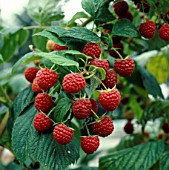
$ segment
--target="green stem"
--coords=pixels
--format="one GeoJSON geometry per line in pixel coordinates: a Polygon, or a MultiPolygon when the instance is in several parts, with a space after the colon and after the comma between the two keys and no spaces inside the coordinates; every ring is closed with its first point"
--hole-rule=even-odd
{"type": "Polygon", "coordinates": [[[105,89],[108,90],[106,86],[104,84],[98,77],[94,75],[93,77],[102,84],[105,89]]]}
{"type": "Polygon", "coordinates": [[[6,105],[9,107],[11,107],[12,103],[12,102],[7,93],[6,94],[6,90],[1,86],[3,85],[0,85],[0,92],[3,94],[6,101],[6,105]]]}
{"type": "Polygon", "coordinates": [[[26,30],[35,29],[43,29],[50,28],[50,26],[29,26],[22,28],[26,30]]]}
{"type": "Polygon", "coordinates": [[[123,59],[122,55],[114,48],[111,48],[119,55],[120,59],[123,59]]]}
{"type": "Polygon", "coordinates": [[[95,117],[99,120],[100,120],[99,116],[92,110],[91,110],[95,117]]]}
{"type": "Polygon", "coordinates": [[[92,21],[92,17],[89,17],[86,21],[81,24],[80,27],[84,27],[85,26],[92,21]]]}
{"type": "Polygon", "coordinates": [[[86,123],[86,122],[85,120],[85,125],[87,132],[88,136],[90,136],[90,133],[86,123]]]}
{"type": "Polygon", "coordinates": [[[49,93],[49,95],[50,97],[52,93],[58,88],[59,84],[53,88],[49,93]]]}

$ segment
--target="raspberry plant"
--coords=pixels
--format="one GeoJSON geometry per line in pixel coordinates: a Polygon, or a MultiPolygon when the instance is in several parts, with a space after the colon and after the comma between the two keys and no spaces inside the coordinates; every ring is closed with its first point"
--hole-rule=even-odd
{"type": "MultiPolygon", "coordinates": [[[[14,76],[21,73],[27,83],[18,92],[11,97],[8,90],[11,80],[4,82],[0,85],[0,99],[3,108],[0,113],[0,128],[0,145],[10,150],[15,156],[14,162],[8,165],[20,169],[35,169],[60,170],[71,169],[71,164],[76,164],[81,169],[85,169],[130,170],[169,169],[168,151],[169,137],[169,100],[162,92],[160,84],[169,82],[169,75],[168,68],[169,64],[168,55],[169,26],[168,19],[169,4],[168,0],[159,1],[155,0],[117,0],[113,1],[105,0],[82,0],[81,4],[84,11],[76,13],[68,23],[64,22],[53,24],[54,21],[63,19],[63,13],[58,13],[51,7],[55,4],[53,0],[40,5],[30,0],[28,8],[29,15],[38,25],[21,28],[14,31],[4,28],[0,28],[2,33],[2,45],[0,49],[0,61],[5,62],[10,61],[18,48],[28,40],[29,29],[33,30],[32,40],[33,45],[19,60],[15,60],[11,73],[14,76]],[[116,127],[114,122],[120,119],[126,119],[126,123],[121,128],[126,134],[115,148],[109,149],[103,157],[99,155],[100,144],[109,136],[113,134],[116,127]],[[89,167],[88,162],[96,156],[99,156],[99,167],[89,167]],[[146,129],[152,121],[154,125],[156,121],[160,122],[158,128],[151,127],[147,133],[146,129]],[[85,18],[85,22],[80,23],[76,20],[85,18]],[[139,125],[140,131],[134,131],[139,125]]],[[[1,165],[3,169],[9,166],[1,165]]],[[[16,85],[11,84],[12,88],[16,85]]]]}

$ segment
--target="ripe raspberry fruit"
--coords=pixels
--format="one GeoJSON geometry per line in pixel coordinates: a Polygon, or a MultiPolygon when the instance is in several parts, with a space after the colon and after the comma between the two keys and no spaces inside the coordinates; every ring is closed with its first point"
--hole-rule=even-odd
{"type": "Polygon", "coordinates": [[[125,15],[117,17],[119,18],[117,19],[123,19],[124,18],[129,19],[132,23],[133,19],[133,16],[131,12],[129,11],[127,11],[127,13],[125,15]]]}
{"type": "Polygon", "coordinates": [[[74,134],[74,131],[70,128],[63,124],[59,124],[55,126],[53,132],[53,136],[56,141],[57,142],[62,145],[65,145],[71,142],[74,134]]]}
{"type": "Polygon", "coordinates": [[[165,133],[169,133],[169,124],[167,123],[163,123],[162,128],[165,133]]]}
{"type": "Polygon", "coordinates": [[[66,46],[60,46],[59,44],[55,44],[53,48],[54,48],[55,51],[68,50],[68,47],[66,46]]]}
{"type": "MultiPolygon", "coordinates": [[[[97,100],[95,100],[91,98],[90,101],[92,105],[92,109],[97,115],[98,109],[98,105],[96,101],[97,100]]],[[[92,116],[90,117],[94,116],[94,113],[92,111],[90,111],[89,116],[92,116]]]]}
{"type": "Polygon", "coordinates": [[[83,136],[81,140],[81,145],[82,149],[85,153],[90,154],[94,153],[98,148],[100,144],[100,142],[98,136],[83,136]]]}
{"type": "Polygon", "coordinates": [[[38,131],[44,132],[45,131],[52,127],[53,123],[54,122],[43,113],[41,112],[37,114],[36,114],[34,118],[34,128],[38,131]]]}
{"type": "Polygon", "coordinates": [[[52,108],[53,104],[53,102],[50,96],[46,93],[40,93],[36,96],[35,100],[35,104],[34,102],[35,106],[35,107],[38,111],[47,112],[52,108]]]}
{"type": "Polygon", "coordinates": [[[32,86],[32,91],[34,91],[36,93],[41,93],[42,91],[42,90],[39,86],[37,82],[37,81],[36,77],[33,81],[32,86]]]}
{"type": "Polygon", "coordinates": [[[87,118],[90,113],[92,108],[92,104],[91,104],[90,100],[84,99],[80,99],[75,101],[72,103],[72,111],[74,116],[78,119],[83,119],[87,118]]]}
{"type": "MultiPolygon", "coordinates": [[[[121,55],[123,52],[123,45],[120,41],[119,43],[113,44],[114,45],[111,47],[115,48],[121,55]]],[[[111,56],[116,58],[120,56],[116,53],[116,51],[112,49],[113,50],[109,50],[109,53],[111,56]]]]}
{"type": "Polygon", "coordinates": [[[44,90],[45,91],[49,89],[57,82],[58,78],[58,76],[55,71],[51,70],[47,68],[44,68],[38,71],[36,76],[37,82],[40,88],[44,90]]]}
{"type": "Polygon", "coordinates": [[[153,38],[156,32],[156,24],[152,21],[148,20],[150,21],[147,21],[143,23],[140,24],[139,31],[141,35],[145,38],[149,38],[147,39],[153,38]]]}
{"type": "Polygon", "coordinates": [[[38,68],[34,67],[28,67],[30,68],[26,68],[24,72],[24,73],[26,80],[27,80],[32,83],[34,79],[35,78],[37,73],[39,70],[38,68]]]}
{"type": "Polygon", "coordinates": [[[124,129],[124,131],[128,134],[132,134],[134,130],[134,128],[133,124],[129,121],[125,124],[124,129]]]}
{"type": "Polygon", "coordinates": [[[100,120],[92,125],[93,132],[97,134],[98,136],[105,137],[109,135],[113,132],[114,128],[113,122],[112,121],[110,117],[108,116],[106,116],[100,120]]]}
{"type": "Polygon", "coordinates": [[[108,71],[109,67],[110,69],[110,65],[108,61],[109,60],[103,59],[94,59],[89,63],[92,65],[102,68],[106,71],[108,71]]]}
{"type": "Polygon", "coordinates": [[[100,92],[98,98],[98,99],[101,105],[105,110],[110,111],[114,111],[118,106],[120,102],[120,97],[121,99],[120,92],[116,89],[111,89],[113,90],[109,89],[111,90],[100,92]]]}
{"type": "Polygon", "coordinates": [[[135,65],[134,61],[132,60],[134,59],[128,58],[122,60],[121,59],[117,59],[114,64],[114,69],[116,72],[117,73],[121,76],[126,77],[131,76],[132,73],[134,69],[135,65]]]}
{"type": "Polygon", "coordinates": [[[115,13],[119,16],[124,16],[128,11],[128,7],[129,9],[127,2],[125,1],[121,1],[116,3],[113,5],[113,6],[115,13]]]}
{"type": "Polygon", "coordinates": [[[117,77],[116,73],[112,70],[108,70],[106,74],[106,77],[104,81],[103,80],[104,85],[108,88],[113,88],[117,83],[117,77]]]}
{"type": "Polygon", "coordinates": [[[159,32],[159,37],[164,40],[169,40],[169,24],[165,24],[161,26],[161,29],[160,27],[158,34],[159,32]]]}
{"type": "Polygon", "coordinates": [[[101,53],[101,49],[99,45],[95,43],[90,42],[86,44],[83,49],[82,52],[83,53],[87,55],[92,57],[94,59],[95,58],[99,58],[99,57],[101,53]]]}
{"type": "Polygon", "coordinates": [[[64,78],[62,84],[64,90],[68,93],[76,93],[81,91],[86,86],[86,82],[84,78],[81,74],[77,73],[69,73],[71,74],[67,74],[64,78]]]}

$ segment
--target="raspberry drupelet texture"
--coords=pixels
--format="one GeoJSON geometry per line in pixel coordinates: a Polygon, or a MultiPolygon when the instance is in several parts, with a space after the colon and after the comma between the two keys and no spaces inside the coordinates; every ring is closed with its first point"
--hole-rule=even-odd
{"type": "Polygon", "coordinates": [[[113,5],[114,11],[118,16],[125,16],[128,11],[129,8],[127,2],[122,0],[122,1],[117,2],[113,5]]]}
{"type": "Polygon", "coordinates": [[[31,84],[35,78],[37,73],[39,70],[38,68],[34,67],[30,67],[25,69],[24,73],[26,80],[30,82],[31,84]]]}
{"type": "Polygon", "coordinates": [[[103,82],[106,87],[109,88],[113,88],[117,83],[117,79],[118,81],[116,73],[112,70],[108,70],[106,74],[106,77],[103,82]]]}
{"type": "Polygon", "coordinates": [[[55,44],[54,47],[53,47],[55,51],[68,50],[68,47],[66,46],[62,46],[58,44],[55,44]]]}
{"type": "Polygon", "coordinates": [[[161,26],[161,29],[160,27],[158,34],[159,32],[159,37],[164,40],[169,40],[169,24],[165,24],[161,26]]]}
{"type": "Polygon", "coordinates": [[[33,81],[32,86],[32,90],[36,93],[41,93],[42,91],[42,90],[39,86],[37,82],[37,81],[36,77],[33,81]]]}
{"type": "Polygon", "coordinates": [[[104,59],[94,59],[89,63],[92,65],[102,68],[106,71],[110,68],[110,64],[109,64],[108,60],[104,59]]]}

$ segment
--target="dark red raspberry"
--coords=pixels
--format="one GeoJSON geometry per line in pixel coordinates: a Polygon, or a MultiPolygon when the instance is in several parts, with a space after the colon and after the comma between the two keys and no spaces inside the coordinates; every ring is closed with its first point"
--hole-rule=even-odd
{"type": "Polygon", "coordinates": [[[81,145],[82,149],[85,153],[90,154],[94,153],[98,148],[100,144],[100,142],[98,136],[83,136],[81,140],[81,145]]]}
{"type": "Polygon", "coordinates": [[[125,124],[124,129],[124,131],[128,134],[132,134],[134,130],[134,128],[133,124],[129,121],[125,124]]]}
{"type": "Polygon", "coordinates": [[[80,99],[75,101],[72,103],[72,111],[74,116],[78,119],[83,119],[87,118],[90,113],[92,108],[92,104],[91,104],[90,100],[84,99],[80,99]]]}
{"type": "Polygon", "coordinates": [[[37,82],[37,81],[36,77],[33,81],[32,86],[32,90],[36,93],[41,93],[42,91],[42,90],[39,86],[37,82]]]}
{"type": "Polygon", "coordinates": [[[161,29],[160,27],[158,34],[159,32],[159,37],[164,40],[169,40],[169,24],[165,24],[161,26],[161,29]]]}
{"type": "Polygon", "coordinates": [[[134,61],[132,60],[134,59],[128,58],[122,60],[121,59],[117,59],[114,64],[114,69],[116,72],[117,73],[121,76],[126,77],[131,76],[132,73],[134,69],[135,65],[134,61]]]}
{"type": "Polygon", "coordinates": [[[164,135],[163,133],[159,133],[158,135],[158,139],[162,139],[164,135]]]}
{"type": "Polygon", "coordinates": [[[147,0],[134,0],[137,8],[142,12],[147,13],[148,13],[150,9],[150,5],[147,0]]]}
{"type": "Polygon", "coordinates": [[[102,31],[102,35],[111,34],[111,30],[107,29],[103,29],[102,31]]]}
{"type": "Polygon", "coordinates": [[[111,89],[113,90],[104,91],[99,93],[99,95],[98,99],[101,105],[105,110],[110,111],[114,111],[118,106],[120,102],[120,97],[121,99],[120,92],[116,89],[111,89]]]}
{"type": "Polygon", "coordinates": [[[165,133],[169,133],[169,124],[167,123],[163,123],[162,128],[165,133]]]}
{"type": "Polygon", "coordinates": [[[143,23],[140,24],[139,31],[141,35],[145,38],[149,38],[147,39],[153,38],[156,32],[156,24],[152,21],[148,20],[150,21],[147,21],[143,23]]]}
{"type": "Polygon", "coordinates": [[[46,93],[40,93],[36,96],[35,100],[35,104],[34,102],[35,106],[35,107],[38,111],[47,112],[52,108],[53,104],[53,102],[50,96],[46,93]]]}
{"type": "MultiPolygon", "coordinates": [[[[97,100],[95,100],[91,98],[90,101],[92,105],[92,109],[97,115],[98,109],[98,105],[96,101],[97,100]]],[[[95,115],[92,113],[94,112],[90,111],[89,116],[91,116],[91,117],[95,115]]]]}
{"type": "Polygon", "coordinates": [[[106,71],[108,71],[109,67],[110,69],[110,65],[108,61],[109,60],[103,59],[94,59],[89,63],[92,65],[102,68],[106,71]]]}
{"type": "Polygon", "coordinates": [[[92,125],[92,128],[93,132],[97,134],[98,136],[105,137],[109,135],[113,132],[114,128],[113,122],[112,121],[110,117],[108,116],[103,117],[101,120],[100,120],[92,125]]]}
{"type": "Polygon", "coordinates": [[[53,48],[54,48],[55,51],[68,50],[68,47],[66,46],[60,46],[59,44],[55,44],[53,48]]]}
{"type": "MultiPolygon", "coordinates": [[[[120,43],[120,42],[122,38],[123,37],[117,36],[113,36],[115,37],[112,37],[113,44],[117,44],[120,43]]],[[[115,46],[114,48],[116,48],[115,46]]]]}
{"type": "MultiPolygon", "coordinates": [[[[119,43],[115,44],[114,43],[112,47],[115,48],[121,55],[123,52],[123,45],[120,41],[119,43]]],[[[116,58],[119,57],[119,56],[116,51],[112,49],[113,50],[109,50],[109,53],[111,56],[116,58]]]]}
{"type": "Polygon", "coordinates": [[[82,52],[83,53],[87,55],[92,57],[93,58],[99,58],[99,57],[101,53],[101,49],[99,45],[95,43],[90,42],[86,44],[83,49],[82,52]]]}
{"type": "Polygon", "coordinates": [[[64,78],[62,84],[64,90],[68,93],[76,93],[81,91],[86,86],[86,82],[84,78],[81,74],[77,73],[69,73],[71,74],[67,74],[64,78]]]}
{"type": "Polygon", "coordinates": [[[127,13],[129,8],[127,2],[125,1],[120,1],[116,3],[113,5],[113,6],[115,13],[119,16],[123,16],[127,13]]]}
{"type": "Polygon", "coordinates": [[[74,134],[74,131],[70,128],[63,124],[59,124],[55,126],[53,132],[53,136],[56,141],[57,142],[62,145],[65,145],[71,142],[74,134]]]}
{"type": "Polygon", "coordinates": [[[43,113],[41,112],[37,114],[36,114],[34,118],[34,128],[38,131],[44,132],[45,131],[52,127],[53,123],[54,122],[43,113]]]}
{"type": "Polygon", "coordinates": [[[123,19],[124,18],[129,19],[132,23],[133,19],[133,16],[131,12],[129,11],[127,11],[127,13],[125,15],[117,17],[119,18],[117,19],[123,19]]]}
{"type": "Polygon", "coordinates": [[[34,79],[35,78],[37,73],[39,70],[38,68],[34,67],[28,67],[30,68],[26,68],[26,71],[25,69],[24,73],[26,80],[27,80],[32,83],[34,79]]]}
{"type": "Polygon", "coordinates": [[[117,83],[117,77],[116,73],[112,70],[108,70],[106,74],[106,77],[104,81],[103,80],[104,85],[108,88],[113,88],[117,83]]]}

